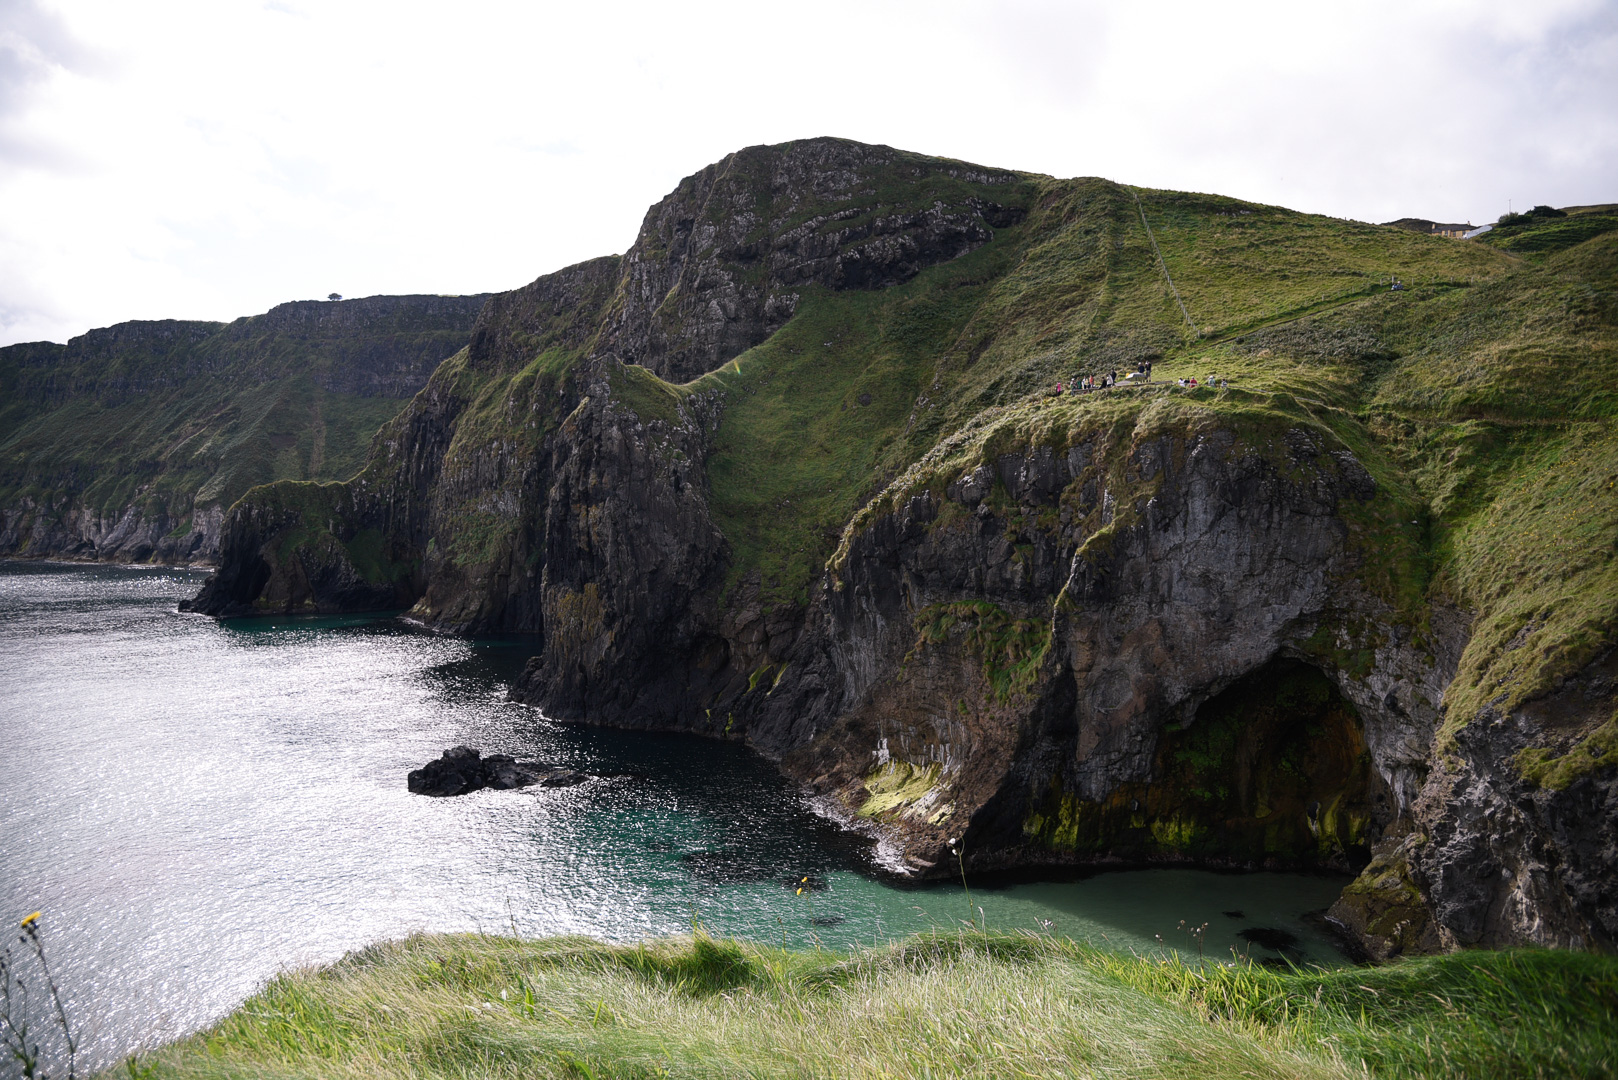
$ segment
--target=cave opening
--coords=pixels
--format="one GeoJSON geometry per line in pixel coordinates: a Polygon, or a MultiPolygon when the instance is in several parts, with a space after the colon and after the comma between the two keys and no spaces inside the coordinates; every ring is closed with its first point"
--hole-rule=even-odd
{"type": "Polygon", "coordinates": [[[1265,866],[1310,866],[1358,871],[1370,860],[1369,847],[1389,815],[1388,792],[1372,765],[1357,709],[1317,667],[1298,661],[1278,657],[1203,703],[1187,726],[1165,730],[1159,740],[1152,783],[1131,799],[1155,845],[1198,860],[1265,866]]]}

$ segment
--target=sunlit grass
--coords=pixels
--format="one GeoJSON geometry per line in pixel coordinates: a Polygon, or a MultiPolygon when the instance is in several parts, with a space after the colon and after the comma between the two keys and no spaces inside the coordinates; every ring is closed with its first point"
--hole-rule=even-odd
{"type": "Polygon", "coordinates": [[[1533,952],[1462,955],[1333,972],[1276,972],[1246,965],[1185,966],[1178,959],[1144,958],[1048,937],[965,933],[927,936],[848,954],[777,949],[698,936],[620,947],[584,940],[422,936],[365,950],[327,969],[285,974],[212,1029],[156,1053],[142,1063],[158,1076],[631,1077],[1100,1077],[1611,1076],[1618,1060],[1618,961],[1580,954],[1533,952]]]}

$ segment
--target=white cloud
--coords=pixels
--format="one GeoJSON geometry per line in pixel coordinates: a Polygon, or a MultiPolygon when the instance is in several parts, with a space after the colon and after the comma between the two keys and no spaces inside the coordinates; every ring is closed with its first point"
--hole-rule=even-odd
{"type": "Polygon", "coordinates": [[[645,209],[683,176],[741,146],[828,133],[1054,175],[1096,174],[1143,185],[1217,191],[1329,214],[1381,220],[1405,214],[1482,221],[1516,205],[1618,199],[1618,8],[1599,2],[1354,4],[824,3],[819,5],[418,3],[75,0],[72,6],[0,0],[0,341],[57,338],[126,318],[229,318],[302,296],[420,291],[465,292],[510,288],[570,262],[626,248],[645,209]]]}

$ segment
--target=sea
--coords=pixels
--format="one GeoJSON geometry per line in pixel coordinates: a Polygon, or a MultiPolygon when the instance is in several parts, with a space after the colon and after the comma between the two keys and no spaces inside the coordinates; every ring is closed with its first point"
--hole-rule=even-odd
{"type": "Polygon", "coordinates": [[[79,1068],[99,1068],[209,1026],[281,972],[330,962],[374,942],[421,933],[577,935],[622,943],[694,931],[786,946],[846,950],[975,925],[1077,938],[1126,951],[1324,965],[1347,962],[1314,918],[1345,884],[1342,876],[1163,869],[1123,870],[1047,882],[973,880],[908,887],[875,871],[870,840],[829,820],[766,760],[734,742],[561,723],[506,696],[538,642],[525,638],[469,639],[431,634],[394,617],[268,617],[222,622],[176,610],[204,581],[203,571],[0,561],[0,914],[18,971],[29,971],[17,927],[31,912],[79,1046],[79,1068]],[[410,794],[405,775],[457,744],[575,769],[594,777],[577,787],[486,790],[450,799],[410,794]]]}

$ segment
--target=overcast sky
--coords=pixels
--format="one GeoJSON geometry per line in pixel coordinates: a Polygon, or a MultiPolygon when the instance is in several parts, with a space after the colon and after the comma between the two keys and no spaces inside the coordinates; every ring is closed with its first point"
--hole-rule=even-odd
{"type": "Polygon", "coordinates": [[[0,0],[0,343],[67,337],[121,320],[174,317],[224,320],[326,293],[478,292],[513,288],[562,265],[627,248],[647,207],[685,176],[741,146],[829,134],[1056,176],[1098,175],[1133,184],[1219,193],[1375,222],[1405,215],[1482,223],[1513,207],[1618,201],[1618,0],[1302,3],[792,3],[414,3],[407,0],[0,0]]]}

